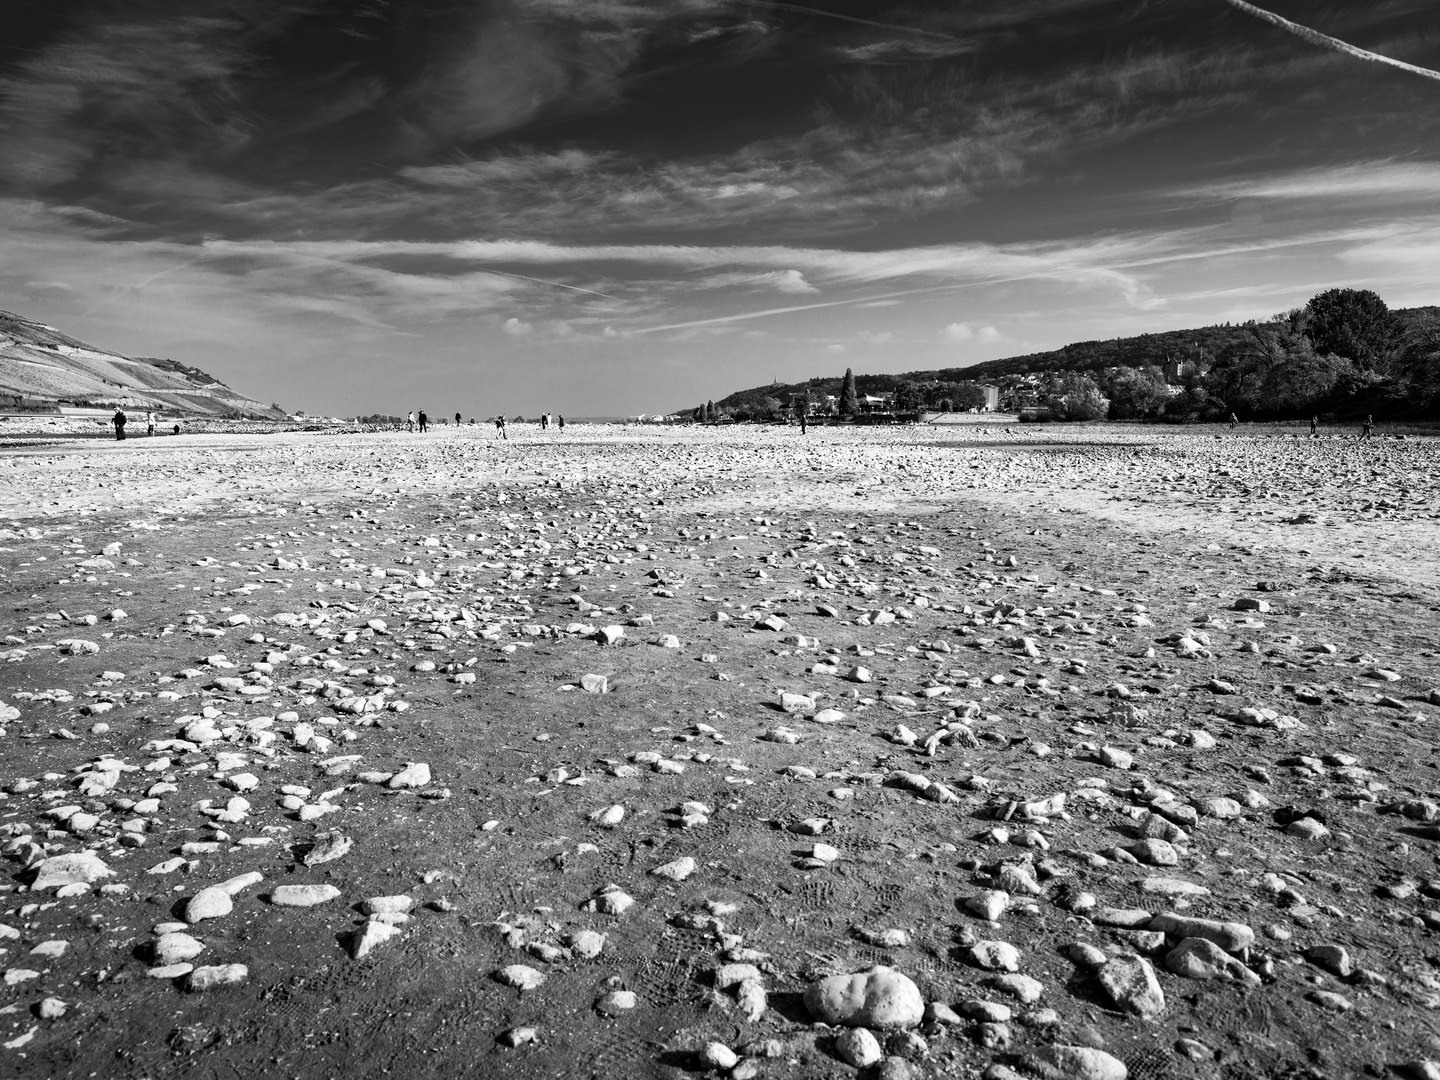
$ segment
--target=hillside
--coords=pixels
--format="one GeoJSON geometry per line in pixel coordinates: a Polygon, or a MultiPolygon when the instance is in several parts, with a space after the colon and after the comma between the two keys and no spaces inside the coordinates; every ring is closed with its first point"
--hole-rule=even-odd
{"type": "MultiPolygon", "coordinates": [[[[988,361],[969,366],[893,374],[855,375],[857,392],[862,395],[890,392],[906,381],[925,383],[996,383],[1005,378],[1054,371],[1096,371],[1118,367],[1139,367],[1203,358],[1213,359],[1231,342],[1241,337],[1244,326],[1227,324],[1105,340],[1073,343],[1056,350],[988,361]]],[[[789,385],[775,384],[738,391],[715,402],[716,408],[754,410],[768,398],[787,404],[791,395],[807,390],[812,394],[839,394],[841,374],[789,385]]],[[[1394,313],[1408,324],[1440,314],[1440,307],[1399,308],[1394,313]]]]}
{"type": "Polygon", "coordinates": [[[0,310],[0,407],[42,408],[60,406],[107,407],[158,411],[168,416],[283,418],[283,411],[244,396],[203,371],[168,359],[130,357],[100,349],[71,337],[52,327],[0,310]]]}

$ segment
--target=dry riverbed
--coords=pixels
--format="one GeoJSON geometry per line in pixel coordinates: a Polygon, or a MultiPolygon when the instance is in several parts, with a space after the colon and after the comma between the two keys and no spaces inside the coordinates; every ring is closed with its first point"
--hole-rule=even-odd
{"type": "Polygon", "coordinates": [[[479,428],[362,435],[197,435],[0,450],[0,1057],[4,1076],[331,1076],[1065,1078],[1440,1076],[1439,870],[1440,441],[1219,435],[1214,429],[1076,428],[627,430],[573,426],[562,435],[512,427],[508,443],[479,428]]]}

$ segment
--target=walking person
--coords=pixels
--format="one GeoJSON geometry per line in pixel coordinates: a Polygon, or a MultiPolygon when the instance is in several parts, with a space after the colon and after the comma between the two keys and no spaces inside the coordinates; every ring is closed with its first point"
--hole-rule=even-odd
{"type": "Polygon", "coordinates": [[[418,425],[420,433],[425,433],[428,429],[428,420],[427,415],[424,410],[420,410],[418,414],[418,425]]]}
{"type": "Polygon", "coordinates": [[[1317,433],[1318,421],[1318,416],[1312,416],[1310,423],[1310,438],[1314,438],[1318,437],[1317,433]]]}
{"type": "Polygon", "coordinates": [[[563,415],[559,415],[558,418],[558,429],[561,434],[563,434],[565,427],[565,421],[563,415]]]}
{"type": "Polygon", "coordinates": [[[508,441],[508,436],[506,432],[506,423],[503,414],[496,416],[495,420],[496,436],[497,437],[508,441]]]}
{"type": "Polygon", "coordinates": [[[806,411],[802,409],[798,415],[799,417],[800,429],[803,436],[807,433],[807,422],[806,411]]]}
{"type": "Polygon", "coordinates": [[[415,415],[413,411],[407,412],[407,431],[413,432],[415,427],[415,415]]]}
{"type": "Polygon", "coordinates": [[[128,418],[123,411],[118,408],[111,421],[115,428],[116,432],[116,441],[122,441],[125,439],[125,428],[128,418]]]}
{"type": "Polygon", "coordinates": [[[462,420],[462,414],[458,410],[455,414],[455,424],[457,427],[461,426],[462,420]]]}
{"type": "Polygon", "coordinates": [[[1373,421],[1373,414],[1367,414],[1362,426],[1362,431],[1359,439],[1362,441],[1367,440],[1372,438],[1373,421]]]}
{"type": "Polygon", "coordinates": [[[1229,426],[1232,431],[1238,426],[1238,418],[1233,411],[1229,415],[1229,426]]]}
{"type": "Polygon", "coordinates": [[[155,433],[156,419],[155,415],[153,411],[146,411],[145,418],[147,429],[146,431],[147,437],[153,437],[155,433]]]}

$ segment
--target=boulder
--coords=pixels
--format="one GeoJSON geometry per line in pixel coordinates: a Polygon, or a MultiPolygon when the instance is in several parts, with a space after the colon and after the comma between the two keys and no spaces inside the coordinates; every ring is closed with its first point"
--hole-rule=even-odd
{"type": "Polygon", "coordinates": [[[924,1011],[924,1002],[918,988],[910,978],[893,968],[878,965],[869,971],[848,975],[836,975],[814,981],[805,991],[804,1001],[811,1015],[827,1024],[887,1030],[913,1027],[921,1021],[924,1011]]]}

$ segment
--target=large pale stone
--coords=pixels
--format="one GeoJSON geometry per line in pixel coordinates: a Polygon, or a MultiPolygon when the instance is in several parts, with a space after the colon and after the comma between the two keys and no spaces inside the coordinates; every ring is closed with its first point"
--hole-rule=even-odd
{"type": "Polygon", "coordinates": [[[74,884],[90,884],[115,874],[94,851],[82,851],[53,856],[38,863],[37,876],[31,888],[38,892],[74,884]]]}
{"type": "Polygon", "coordinates": [[[1038,1047],[1021,1060],[1022,1068],[1043,1080],[1127,1080],[1128,1070],[1124,1063],[1104,1051],[1088,1047],[1059,1044],[1038,1047]]]}
{"type": "Polygon", "coordinates": [[[220,887],[213,886],[202,889],[186,903],[183,917],[187,923],[194,924],[204,920],[221,917],[229,914],[233,909],[233,902],[229,893],[220,887]]]}
{"type": "Polygon", "coordinates": [[[1250,947],[1255,943],[1255,933],[1250,927],[1242,923],[1189,917],[1167,912],[1163,912],[1154,916],[1148,923],[1148,929],[1162,932],[1172,938],[1203,938],[1211,941],[1227,952],[1234,953],[1250,947]]]}
{"type": "Polygon", "coordinates": [[[1139,957],[1122,955],[1111,959],[1099,969],[1098,976],[1100,982],[1114,1003],[1122,1010],[1147,1021],[1157,1019],[1165,1010],[1165,998],[1150,962],[1139,957]]]}
{"type": "Polygon", "coordinates": [[[1231,956],[1212,941],[1197,937],[1183,939],[1165,958],[1165,965],[1168,970],[1183,977],[1203,980],[1221,979],[1258,985],[1260,981],[1258,976],[1238,960],[1231,956]]]}
{"type": "Polygon", "coordinates": [[[811,1015],[826,1023],[883,1030],[913,1027],[921,1021],[924,1010],[924,1003],[919,990],[913,981],[899,971],[885,966],[877,966],[869,971],[848,975],[837,975],[817,980],[805,990],[804,1002],[811,1015]]]}
{"type": "Polygon", "coordinates": [[[341,895],[340,890],[331,884],[298,884],[277,886],[270,894],[271,903],[279,906],[302,907],[312,907],[332,900],[341,895]]]}
{"type": "Polygon", "coordinates": [[[191,935],[181,932],[172,932],[160,936],[151,946],[153,960],[157,966],[165,967],[193,959],[205,950],[205,945],[191,935]]]}
{"type": "Polygon", "coordinates": [[[202,992],[241,984],[248,979],[248,968],[241,964],[221,965],[195,968],[191,971],[186,984],[189,990],[202,992]]]}

